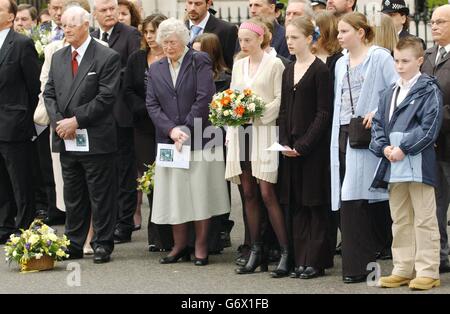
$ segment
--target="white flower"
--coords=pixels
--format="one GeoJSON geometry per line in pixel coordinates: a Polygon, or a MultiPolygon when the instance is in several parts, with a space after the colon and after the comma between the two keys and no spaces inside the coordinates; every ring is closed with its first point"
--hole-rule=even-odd
{"type": "Polygon", "coordinates": [[[250,103],[248,106],[248,110],[252,112],[254,112],[256,108],[256,104],[254,103],[250,103]]]}
{"type": "Polygon", "coordinates": [[[237,98],[238,101],[242,100],[245,96],[244,94],[239,94],[239,96],[237,98]]]}
{"type": "Polygon", "coordinates": [[[33,245],[38,242],[40,237],[37,235],[31,235],[29,239],[29,243],[32,245],[33,245]]]}
{"type": "Polygon", "coordinates": [[[225,110],[223,113],[224,116],[229,116],[230,112],[229,110],[225,110]]]}
{"type": "Polygon", "coordinates": [[[13,251],[12,256],[15,257],[17,256],[17,252],[15,251],[13,251]]]}
{"type": "Polygon", "coordinates": [[[49,240],[53,241],[51,242],[57,241],[58,238],[57,237],[54,233],[49,233],[48,236],[49,240]]]}
{"type": "Polygon", "coordinates": [[[39,259],[44,255],[40,253],[36,254],[35,257],[37,259],[39,259]]]}

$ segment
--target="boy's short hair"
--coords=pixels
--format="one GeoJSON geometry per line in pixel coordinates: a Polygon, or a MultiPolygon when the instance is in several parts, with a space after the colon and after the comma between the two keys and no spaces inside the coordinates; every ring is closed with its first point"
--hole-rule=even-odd
{"type": "Polygon", "coordinates": [[[422,41],[418,38],[414,36],[407,36],[401,39],[400,39],[396,46],[396,49],[400,51],[400,50],[411,49],[413,50],[416,57],[419,58],[424,56],[424,52],[423,45],[422,41]]]}

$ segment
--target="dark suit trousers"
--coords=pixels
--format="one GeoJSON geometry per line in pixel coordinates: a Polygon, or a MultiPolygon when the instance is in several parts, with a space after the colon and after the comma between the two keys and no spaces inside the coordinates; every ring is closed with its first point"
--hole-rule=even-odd
{"type": "Polygon", "coordinates": [[[330,247],[331,218],[330,211],[330,206],[317,206],[313,207],[302,207],[294,212],[292,218],[292,227],[295,262],[296,266],[310,266],[321,269],[331,268],[333,265],[333,253],[330,247]]]}
{"type": "Polygon", "coordinates": [[[136,210],[137,202],[137,172],[135,152],[134,141],[134,128],[130,128],[118,127],[118,146],[117,163],[119,186],[118,201],[119,207],[118,211],[117,228],[124,233],[131,233],[133,229],[134,225],[133,217],[136,210]]]}
{"type": "Polygon", "coordinates": [[[35,211],[33,191],[30,174],[32,170],[31,149],[32,142],[0,142],[0,237],[4,237],[16,231],[20,228],[27,229],[33,220],[35,211]]]}
{"type": "Polygon", "coordinates": [[[33,177],[34,175],[36,209],[46,211],[49,217],[54,217],[60,213],[56,206],[56,194],[54,176],[50,145],[50,127],[43,131],[37,139],[33,143],[33,177]]]}
{"type": "Polygon", "coordinates": [[[437,211],[436,211],[439,228],[440,236],[440,261],[441,265],[448,262],[448,255],[450,250],[449,248],[447,230],[447,213],[449,205],[450,199],[450,193],[449,189],[450,179],[450,163],[442,161],[438,163],[438,177],[439,179],[437,188],[435,189],[436,195],[437,211]]]}
{"type": "Polygon", "coordinates": [[[100,246],[105,248],[106,252],[112,252],[114,247],[113,235],[116,222],[117,212],[117,181],[116,154],[106,154],[78,156],[70,153],[61,153],[60,157],[64,184],[64,199],[66,207],[66,234],[71,242],[71,249],[78,251],[82,250],[90,227],[91,217],[93,222],[94,234],[91,245],[95,249],[100,246]]]}

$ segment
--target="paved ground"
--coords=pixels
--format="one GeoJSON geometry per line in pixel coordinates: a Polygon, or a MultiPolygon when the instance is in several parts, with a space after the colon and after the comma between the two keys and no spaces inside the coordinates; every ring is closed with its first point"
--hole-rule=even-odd
{"type": "MultiPolygon", "coordinates": [[[[341,257],[335,257],[335,267],[327,271],[327,275],[318,279],[308,280],[293,279],[289,278],[275,279],[270,278],[268,273],[258,273],[240,276],[234,274],[234,261],[236,247],[241,243],[242,229],[240,204],[236,200],[236,191],[233,191],[233,208],[232,219],[237,223],[232,233],[232,239],[233,247],[225,250],[223,254],[210,257],[211,264],[205,267],[197,267],[190,263],[181,263],[166,265],[159,264],[158,260],[164,253],[148,253],[147,248],[147,238],[145,225],[143,230],[134,233],[133,242],[116,246],[111,263],[100,265],[94,265],[91,258],[76,260],[77,264],[59,263],[54,271],[20,274],[14,265],[9,267],[6,263],[0,264],[0,293],[182,293],[193,293],[208,294],[213,293],[238,294],[249,293],[253,294],[274,293],[332,293],[413,293],[407,287],[390,290],[371,287],[365,283],[350,285],[343,284],[341,280],[341,257]],[[81,269],[78,276],[76,270],[81,269]],[[72,267],[69,271],[66,267],[72,267]]],[[[430,293],[450,293],[450,274],[446,274],[441,277],[442,286],[430,293]]],[[[381,261],[380,266],[383,274],[387,274],[392,270],[391,261],[381,261]]],[[[0,246],[0,258],[4,260],[3,246],[0,246]]],[[[148,206],[144,212],[148,214],[148,206]]]]}

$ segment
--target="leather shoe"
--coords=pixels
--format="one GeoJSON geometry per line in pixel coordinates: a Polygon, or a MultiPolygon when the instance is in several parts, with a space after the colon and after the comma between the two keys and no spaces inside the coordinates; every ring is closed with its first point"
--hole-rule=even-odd
{"type": "Polygon", "coordinates": [[[205,258],[200,258],[194,257],[194,265],[197,266],[205,266],[209,264],[209,261],[208,256],[205,258]]]}
{"type": "Polygon", "coordinates": [[[110,253],[109,253],[102,247],[97,247],[94,252],[94,263],[98,264],[102,263],[106,263],[110,261],[110,253]]]}
{"type": "Polygon", "coordinates": [[[131,232],[129,232],[127,233],[118,229],[115,229],[113,236],[115,245],[116,244],[119,244],[124,243],[131,242],[131,232]]]}
{"type": "Polygon", "coordinates": [[[178,252],[177,254],[173,255],[168,255],[165,257],[160,259],[160,264],[167,264],[176,263],[179,259],[182,261],[190,261],[190,258],[191,250],[189,247],[185,247],[185,248],[178,252]]]}
{"type": "Polygon", "coordinates": [[[69,249],[65,252],[69,255],[69,257],[64,259],[69,260],[82,259],[84,255],[82,250],[73,250],[69,249]]]}
{"type": "Polygon", "coordinates": [[[318,269],[313,267],[309,267],[309,266],[300,274],[299,278],[302,279],[310,279],[322,276],[326,275],[323,269],[318,269]]]}
{"type": "Polygon", "coordinates": [[[65,225],[66,218],[66,214],[65,213],[61,211],[61,214],[60,214],[53,216],[48,216],[43,219],[43,223],[49,226],[58,225],[65,225]]]}
{"type": "Polygon", "coordinates": [[[450,272],[450,262],[448,261],[445,262],[440,264],[439,269],[439,273],[446,273],[450,272]]]}
{"type": "Polygon", "coordinates": [[[343,282],[347,284],[360,283],[365,282],[367,278],[367,275],[361,275],[357,276],[343,276],[343,282]]]}
{"type": "Polygon", "coordinates": [[[305,271],[306,267],[307,266],[298,266],[300,267],[295,267],[293,271],[290,273],[289,277],[292,278],[299,278],[301,274],[305,271]]]}

